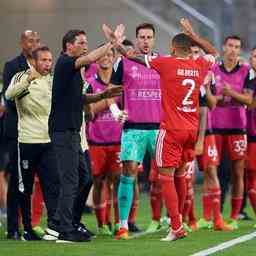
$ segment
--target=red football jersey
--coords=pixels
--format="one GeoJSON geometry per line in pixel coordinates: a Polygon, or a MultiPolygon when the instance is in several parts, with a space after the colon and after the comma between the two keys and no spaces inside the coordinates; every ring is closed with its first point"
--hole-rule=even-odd
{"type": "Polygon", "coordinates": [[[148,57],[147,60],[149,66],[157,71],[160,75],[163,116],[161,123],[161,128],[168,130],[197,130],[199,122],[199,99],[200,87],[203,81],[205,73],[204,61],[200,57],[196,60],[189,58],[181,58],[169,56],[163,57],[148,57]]]}

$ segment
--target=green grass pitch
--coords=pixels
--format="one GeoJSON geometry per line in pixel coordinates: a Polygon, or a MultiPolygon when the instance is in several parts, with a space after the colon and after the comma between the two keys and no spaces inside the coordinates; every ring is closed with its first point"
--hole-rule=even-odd
{"type": "MultiPolygon", "coordinates": [[[[181,256],[186,255],[190,255],[201,250],[211,247],[240,236],[255,231],[253,227],[254,221],[240,221],[240,229],[232,232],[217,232],[209,230],[202,230],[191,233],[187,238],[173,242],[161,242],[160,239],[166,235],[165,230],[155,234],[142,236],[138,238],[125,241],[116,241],[110,237],[97,237],[92,242],[80,244],[57,244],[53,242],[46,242],[42,241],[38,242],[18,242],[6,240],[4,234],[4,230],[0,228],[0,256],[88,256],[123,256],[150,256],[154,255],[159,256],[169,256],[176,255],[181,256]]],[[[231,256],[242,255],[251,256],[256,255],[255,239],[249,241],[214,254],[219,255],[231,256]]],[[[143,193],[140,200],[139,213],[137,221],[140,228],[145,230],[150,221],[149,197],[143,193]]],[[[84,220],[89,228],[96,232],[96,223],[94,215],[85,215],[84,220]]],[[[199,217],[201,213],[199,191],[197,191],[196,206],[197,204],[197,216],[199,217]]],[[[254,216],[248,205],[247,210],[250,216],[254,216]]],[[[228,217],[228,208],[223,216],[228,217]]],[[[228,207],[228,200],[226,206],[228,207]]],[[[42,221],[45,223],[45,219],[42,221]]]]}

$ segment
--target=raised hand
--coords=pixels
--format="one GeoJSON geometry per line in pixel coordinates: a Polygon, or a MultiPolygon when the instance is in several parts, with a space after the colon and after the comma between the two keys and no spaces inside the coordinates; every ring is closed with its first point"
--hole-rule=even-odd
{"type": "Polygon", "coordinates": [[[194,30],[190,22],[187,18],[182,18],[180,21],[180,25],[183,32],[189,36],[194,36],[197,34],[194,31],[194,30]]]}
{"type": "Polygon", "coordinates": [[[120,44],[125,40],[124,31],[125,33],[125,26],[123,24],[119,24],[116,28],[114,32],[115,36],[117,40],[118,41],[115,43],[120,44]]]}
{"type": "Polygon", "coordinates": [[[102,26],[103,33],[104,31],[105,36],[107,39],[108,40],[112,42],[114,39],[115,41],[115,36],[114,32],[108,25],[104,24],[102,26]]]}
{"type": "Polygon", "coordinates": [[[102,26],[103,33],[104,31],[105,36],[111,43],[116,44],[120,44],[124,41],[125,37],[124,35],[125,27],[123,24],[119,24],[116,28],[114,32],[108,25],[104,24],[102,26]]]}

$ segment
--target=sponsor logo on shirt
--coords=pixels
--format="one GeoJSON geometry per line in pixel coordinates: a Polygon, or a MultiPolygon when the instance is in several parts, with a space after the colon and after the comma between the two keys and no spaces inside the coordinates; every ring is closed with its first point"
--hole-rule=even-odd
{"type": "Polygon", "coordinates": [[[141,71],[137,66],[133,65],[131,68],[131,70],[129,74],[133,79],[140,80],[148,81],[149,80],[155,80],[159,81],[159,75],[155,72],[148,72],[148,70],[145,72],[141,72],[141,71]]]}
{"type": "Polygon", "coordinates": [[[159,101],[161,97],[161,94],[160,89],[132,89],[128,90],[129,95],[129,99],[132,100],[157,100],[159,101]]]}

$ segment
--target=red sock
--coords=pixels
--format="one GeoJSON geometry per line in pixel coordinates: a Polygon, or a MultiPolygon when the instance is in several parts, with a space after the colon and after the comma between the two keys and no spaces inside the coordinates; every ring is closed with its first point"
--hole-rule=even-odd
{"type": "Polygon", "coordinates": [[[119,215],[118,202],[117,195],[114,195],[113,206],[114,204],[114,218],[115,224],[119,223],[119,215]]]}
{"type": "Polygon", "coordinates": [[[183,211],[184,206],[187,195],[187,186],[186,175],[184,174],[185,175],[177,176],[175,174],[174,179],[175,185],[178,197],[179,205],[179,212],[182,213],[183,211]]]}
{"type": "Polygon", "coordinates": [[[189,223],[195,223],[197,219],[196,216],[195,209],[194,196],[192,196],[191,199],[191,204],[189,214],[189,223]]]}
{"type": "Polygon", "coordinates": [[[128,223],[135,223],[136,221],[137,215],[139,204],[139,200],[135,199],[134,199],[132,204],[128,219],[128,223]]]}
{"type": "Polygon", "coordinates": [[[185,202],[182,214],[182,219],[184,223],[184,221],[187,222],[188,220],[188,216],[190,211],[191,205],[191,200],[190,196],[188,196],[185,202]]]}
{"type": "Polygon", "coordinates": [[[106,224],[106,219],[105,221],[106,215],[106,202],[100,205],[95,205],[95,213],[98,224],[99,228],[100,227],[105,224],[106,224]]]}
{"type": "Polygon", "coordinates": [[[111,209],[112,203],[111,199],[109,200],[107,200],[106,203],[106,215],[105,219],[106,223],[111,223],[112,222],[111,219],[111,209]]]}
{"type": "Polygon", "coordinates": [[[250,202],[251,205],[253,209],[255,214],[256,214],[256,173],[255,171],[247,170],[246,176],[247,180],[247,191],[250,202]]]}
{"type": "Polygon", "coordinates": [[[106,213],[105,218],[105,224],[111,223],[112,222],[111,217],[112,198],[112,190],[110,186],[107,185],[109,184],[104,184],[104,186],[102,190],[102,197],[105,199],[102,199],[106,202],[105,215],[106,213]]]}
{"type": "Polygon", "coordinates": [[[248,191],[248,195],[250,202],[251,205],[253,209],[255,214],[256,214],[256,189],[251,189],[249,190],[248,191]]]}
{"type": "Polygon", "coordinates": [[[214,222],[218,222],[222,220],[221,209],[221,192],[219,187],[215,188],[209,189],[209,193],[211,197],[212,201],[212,210],[213,214],[214,222]]]}
{"type": "Polygon", "coordinates": [[[42,216],[44,203],[43,198],[42,192],[41,188],[40,183],[37,177],[36,177],[34,185],[34,191],[32,197],[32,212],[31,221],[32,227],[39,225],[40,225],[41,218],[42,216]]]}
{"type": "Polygon", "coordinates": [[[189,214],[192,204],[192,200],[194,196],[194,192],[193,188],[192,177],[188,175],[186,175],[186,179],[187,193],[186,199],[185,201],[183,210],[182,215],[182,220],[186,222],[187,221],[188,221],[189,214]]]}
{"type": "Polygon", "coordinates": [[[171,219],[171,227],[173,231],[179,230],[182,224],[179,212],[179,203],[177,194],[174,182],[174,178],[175,177],[162,174],[160,174],[159,177],[161,184],[162,195],[169,215],[171,219]]]}
{"type": "Polygon", "coordinates": [[[236,220],[237,220],[242,204],[243,198],[241,197],[232,197],[231,200],[231,208],[232,206],[230,218],[236,220]]]}
{"type": "Polygon", "coordinates": [[[203,218],[208,221],[212,219],[212,200],[211,196],[208,191],[207,192],[202,194],[202,198],[203,214],[203,218]]]}
{"type": "Polygon", "coordinates": [[[155,182],[154,181],[151,185],[150,190],[150,200],[152,216],[152,220],[159,221],[161,217],[162,201],[162,199],[161,188],[155,184],[155,182]]]}

